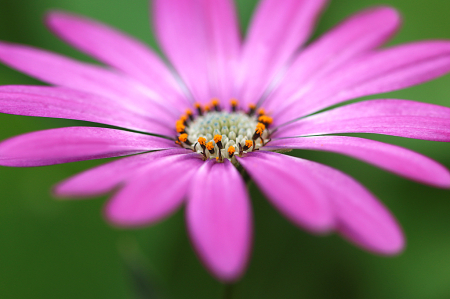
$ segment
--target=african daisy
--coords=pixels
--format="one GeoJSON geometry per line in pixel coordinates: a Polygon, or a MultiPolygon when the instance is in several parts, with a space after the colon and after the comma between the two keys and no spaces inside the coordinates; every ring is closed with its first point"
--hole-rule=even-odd
{"type": "Polygon", "coordinates": [[[171,67],[144,45],[123,34],[95,21],[61,12],[49,13],[47,24],[58,36],[107,65],[106,67],[81,62],[39,49],[7,43],[0,43],[0,61],[53,86],[0,86],[0,112],[21,115],[73,119],[105,124],[116,128],[79,126],[33,132],[7,140],[0,144],[0,164],[5,166],[28,167],[121,156],[129,156],[86,171],[63,182],[55,188],[56,195],[63,197],[89,197],[116,191],[104,210],[109,222],[124,227],[148,225],[165,218],[185,203],[188,230],[200,259],[218,279],[229,282],[237,279],[244,273],[252,241],[252,216],[249,198],[242,174],[248,174],[277,209],[295,224],[314,233],[335,231],[362,248],[381,254],[396,254],[403,249],[404,239],[400,228],[389,212],[370,192],[346,174],[321,164],[279,153],[287,150],[304,149],[335,152],[359,159],[415,181],[439,187],[450,187],[450,174],[443,166],[424,156],[400,147],[364,138],[330,135],[344,133],[373,133],[436,141],[450,141],[450,108],[399,99],[368,100],[323,111],[327,108],[359,97],[401,89],[436,78],[450,71],[450,41],[424,41],[383,49],[379,49],[398,29],[400,21],[397,11],[388,7],[373,8],[354,15],[307,47],[301,48],[311,35],[316,18],[326,4],[327,0],[261,0],[244,41],[240,38],[233,0],[153,0],[155,32],[171,67]]]}

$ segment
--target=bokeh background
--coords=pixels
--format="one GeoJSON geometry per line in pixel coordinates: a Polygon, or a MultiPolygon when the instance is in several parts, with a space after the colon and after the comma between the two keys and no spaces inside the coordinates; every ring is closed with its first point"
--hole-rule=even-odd
{"type": "MultiPolygon", "coordinates": [[[[109,226],[102,217],[101,210],[107,196],[90,200],[64,201],[54,199],[51,194],[52,185],[76,173],[106,161],[88,161],[61,165],[23,169],[0,167],[0,298],[109,298],[222,298],[223,286],[208,274],[195,256],[186,234],[183,211],[152,227],[134,230],[120,230],[109,226]],[[149,297],[148,292],[156,293],[156,297],[149,297]]],[[[254,210],[255,232],[253,255],[246,274],[234,287],[232,298],[410,298],[450,298],[450,191],[435,189],[412,182],[352,159],[335,154],[297,151],[296,155],[331,165],[355,177],[379,197],[394,212],[404,229],[408,244],[404,253],[396,257],[380,257],[361,251],[335,235],[320,237],[310,235],[295,227],[276,212],[255,187],[251,186],[252,199],[254,210]]],[[[46,30],[42,22],[45,12],[51,9],[60,9],[86,15],[110,24],[156,47],[155,40],[149,28],[147,0],[0,0],[0,40],[29,44],[62,53],[86,61],[92,60],[63,43],[46,30]]],[[[422,39],[450,38],[450,1],[436,0],[385,0],[381,3],[376,0],[334,0],[324,14],[315,33],[316,37],[356,11],[374,5],[385,4],[397,7],[403,15],[405,25],[390,45],[422,39]]],[[[427,84],[381,96],[414,100],[450,106],[450,74],[427,84]]],[[[85,125],[81,122],[7,115],[0,115],[0,139],[31,131],[70,125],[85,125]]],[[[408,147],[431,157],[450,167],[450,144],[391,137],[369,136],[374,139],[408,147]]],[[[0,64],[0,84],[42,84],[0,64]]],[[[257,0],[238,0],[239,15],[244,32],[257,0]]]]}

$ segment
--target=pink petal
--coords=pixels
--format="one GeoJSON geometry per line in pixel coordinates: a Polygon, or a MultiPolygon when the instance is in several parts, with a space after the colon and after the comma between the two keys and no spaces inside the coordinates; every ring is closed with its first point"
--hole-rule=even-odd
{"type": "Polygon", "coordinates": [[[171,99],[176,98],[182,103],[187,104],[186,100],[180,97],[181,93],[174,77],[171,72],[164,63],[152,50],[142,43],[118,31],[96,21],[83,17],[61,12],[51,12],[47,18],[47,23],[50,29],[60,37],[76,47],[111,66],[120,70],[127,74],[139,79],[151,89],[163,97],[171,99]]]}
{"type": "Polygon", "coordinates": [[[109,99],[96,95],[60,87],[34,86],[2,86],[0,89],[0,112],[9,114],[44,117],[63,118],[95,122],[140,131],[149,132],[162,135],[175,136],[174,124],[170,118],[164,116],[156,110],[148,113],[154,117],[145,117],[134,112],[109,99]]]}
{"type": "Polygon", "coordinates": [[[249,31],[243,49],[238,77],[238,85],[243,89],[239,97],[244,103],[256,103],[275,76],[287,63],[292,57],[296,50],[305,43],[312,33],[317,17],[328,1],[324,0],[262,0],[259,5],[250,24],[249,31]]]}
{"type": "Polygon", "coordinates": [[[208,101],[213,97],[218,97],[227,102],[231,96],[233,73],[240,46],[239,32],[233,0],[154,0],[153,5],[156,34],[163,49],[170,60],[178,71],[197,101],[204,102],[208,101]]]}
{"type": "Polygon", "coordinates": [[[358,56],[367,51],[382,45],[396,32],[400,25],[400,17],[398,13],[395,9],[388,7],[378,7],[362,11],[357,14],[352,16],[316,41],[299,54],[287,72],[276,93],[269,98],[264,102],[264,106],[267,106],[269,101],[273,104],[267,108],[274,108],[281,103],[288,102],[292,99],[297,99],[311,88],[323,88],[323,86],[316,86],[314,82],[340,67],[353,58],[358,56]]]}
{"type": "Polygon", "coordinates": [[[315,181],[310,179],[309,174],[303,167],[289,164],[284,156],[267,152],[252,152],[241,158],[237,157],[238,160],[263,192],[267,195],[268,200],[289,219],[296,224],[314,232],[323,232],[328,230],[334,225],[332,217],[332,212],[330,208],[329,203],[315,181]]]}
{"type": "Polygon", "coordinates": [[[98,66],[77,61],[54,53],[31,47],[7,43],[0,43],[0,60],[4,63],[18,70],[45,82],[55,85],[66,87],[107,97],[121,104],[131,107],[138,111],[146,108],[151,109],[157,104],[149,105],[153,102],[157,102],[167,104],[167,98],[163,99],[138,82],[126,76],[114,72],[98,66]]]}
{"type": "Polygon", "coordinates": [[[166,217],[180,207],[187,193],[193,175],[203,163],[201,156],[195,153],[190,154],[176,155],[161,157],[156,161],[153,161],[145,167],[136,171],[129,179],[126,184],[113,198],[107,205],[105,209],[105,214],[108,220],[116,225],[123,226],[135,226],[148,225],[156,222],[166,217]]]}
{"type": "Polygon", "coordinates": [[[209,270],[219,279],[228,282],[236,280],[243,274],[249,256],[252,236],[251,209],[246,187],[240,175],[233,165],[227,159],[221,164],[209,159],[197,172],[192,182],[191,190],[187,204],[187,225],[193,244],[201,259],[209,270]]]}
{"type": "MultiPolygon", "coordinates": [[[[345,174],[330,167],[314,162],[283,155],[283,159],[286,164],[296,168],[301,166],[319,185],[321,189],[327,196],[329,200],[332,204],[339,232],[355,244],[375,253],[386,254],[397,254],[404,248],[404,238],[401,229],[393,217],[385,207],[368,191],[360,184],[352,178],[345,174]]],[[[279,155],[272,152],[272,155],[279,155]]]]}
{"type": "Polygon", "coordinates": [[[153,150],[175,148],[174,142],[170,140],[147,135],[112,129],[92,127],[68,127],[34,132],[14,137],[0,143],[0,165],[6,166],[23,167],[42,166],[86,160],[121,156],[134,154],[153,150]]]}
{"type": "Polygon", "coordinates": [[[308,117],[281,128],[278,132],[273,135],[277,138],[285,137],[341,133],[374,133],[419,139],[450,142],[450,108],[436,105],[405,100],[370,100],[344,106],[308,117]]]}
{"type": "Polygon", "coordinates": [[[74,176],[60,183],[53,189],[56,196],[73,198],[78,197],[90,197],[100,195],[112,191],[122,183],[128,180],[134,175],[153,162],[172,155],[184,155],[191,152],[185,149],[169,149],[136,155],[119,159],[114,161],[88,170],[74,176]]]}
{"type": "Polygon", "coordinates": [[[275,123],[280,124],[314,112],[347,100],[369,95],[397,90],[419,84],[436,78],[450,72],[450,42],[442,41],[424,41],[395,47],[374,53],[355,61],[337,72],[323,78],[318,84],[321,88],[316,88],[310,93],[302,97],[301,101],[292,101],[292,105],[288,103],[280,107],[274,115],[275,123]]]}
{"type": "Polygon", "coordinates": [[[309,137],[278,139],[273,140],[261,150],[294,149],[304,149],[311,150],[328,151],[347,155],[374,165],[386,170],[413,180],[438,187],[446,188],[450,188],[450,174],[446,168],[440,164],[429,158],[420,154],[404,148],[380,142],[367,139],[353,137],[333,136],[321,136],[317,137],[309,137]]]}

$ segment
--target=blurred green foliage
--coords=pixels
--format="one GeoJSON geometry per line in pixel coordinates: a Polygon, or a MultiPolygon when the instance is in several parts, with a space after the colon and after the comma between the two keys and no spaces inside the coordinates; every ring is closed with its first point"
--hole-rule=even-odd
{"type": "MultiPolygon", "coordinates": [[[[224,287],[209,275],[197,260],[186,235],[183,210],[154,227],[132,230],[118,230],[105,223],[101,214],[102,206],[107,197],[80,201],[58,201],[51,197],[51,186],[65,178],[105,161],[88,161],[61,165],[25,169],[0,167],[0,298],[97,298],[138,298],[139,291],[146,288],[145,281],[149,278],[161,298],[220,298],[224,287]],[[141,284],[133,283],[136,277],[145,282],[141,284]]],[[[251,187],[254,210],[255,231],[253,255],[246,275],[233,289],[233,298],[365,298],[407,298],[411,299],[450,298],[450,191],[436,189],[411,182],[349,158],[333,154],[298,151],[296,155],[331,165],[352,175],[374,192],[394,213],[403,227],[408,241],[406,251],[400,256],[387,258],[372,255],[354,247],[335,235],[320,237],[310,235],[293,226],[273,209],[255,187],[251,187]]],[[[156,42],[149,28],[147,0],[19,0],[0,0],[0,39],[37,46],[88,61],[92,60],[60,41],[47,31],[42,22],[45,12],[51,9],[61,9],[86,15],[112,25],[156,47],[156,42]]],[[[390,44],[395,44],[422,39],[450,38],[450,1],[434,0],[384,0],[382,4],[395,6],[402,14],[406,25],[390,44]]],[[[43,129],[80,124],[74,121],[0,115],[0,138],[4,139],[22,133],[43,129]]],[[[450,75],[429,83],[380,97],[404,98],[450,106],[450,75]]],[[[375,0],[334,0],[322,17],[315,35],[320,35],[345,17],[363,8],[380,4],[375,0]]],[[[408,147],[432,157],[450,168],[450,144],[376,136],[369,137],[408,147]]],[[[42,84],[0,64],[0,84],[42,84]]],[[[242,27],[246,28],[257,0],[237,0],[242,27]]]]}

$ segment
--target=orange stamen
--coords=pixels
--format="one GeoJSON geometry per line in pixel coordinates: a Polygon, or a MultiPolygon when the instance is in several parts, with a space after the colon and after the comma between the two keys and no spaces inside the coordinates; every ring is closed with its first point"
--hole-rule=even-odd
{"type": "Polygon", "coordinates": [[[206,144],[206,148],[210,151],[214,149],[214,145],[212,141],[211,141],[206,144]]]}
{"type": "Polygon", "coordinates": [[[184,133],[182,134],[178,137],[179,141],[184,142],[186,142],[188,137],[188,134],[184,133]]]}
{"type": "Polygon", "coordinates": [[[184,122],[180,120],[179,119],[176,123],[176,130],[179,134],[180,133],[184,132],[185,128],[184,122]]]}
{"type": "Polygon", "coordinates": [[[238,104],[239,104],[237,99],[231,99],[230,104],[231,102],[232,111],[235,112],[236,112],[238,104]]]}
{"type": "Polygon", "coordinates": [[[213,140],[214,140],[215,143],[219,143],[222,139],[222,135],[217,135],[219,134],[215,135],[213,140]]]}
{"type": "Polygon", "coordinates": [[[200,117],[203,113],[203,108],[201,104],[197,102],[194,104],[195,109],[196,108],[198,115],[200,115],[200,117]]]}
{"type": "Polygon", "coordinates": [[[234,154],[236,150],[235,149],[233,146],[230,146],[227,151],[228,151],[229,156],[232,157],[234,154]]]}
{"type": "Polygon", "coordinates": [[[206,144],[206,138],[202,137],[199,137],[198,139],[198,143],[203,146],[207,145],[206,144]]]}
{"type": "Polygon", "coordinates": [[[262,123],[258,123],[256,126],[256,128],[255,133],[259,135],[261,135],[265,129],[265,125],[262,123]]]}
{"type": "Polygon", "coordinates": [[[218,106],[220,103],[219,99],[215,98],[214,97],[211,101],[212,106],[218,106]]]}
{"type": "Polygon", "coordinates": [[[267,125],[269,125],[273,123],[273,118],[269,116],[265,115],[261,115],[258,119],[258,121],[267,125]]]}

